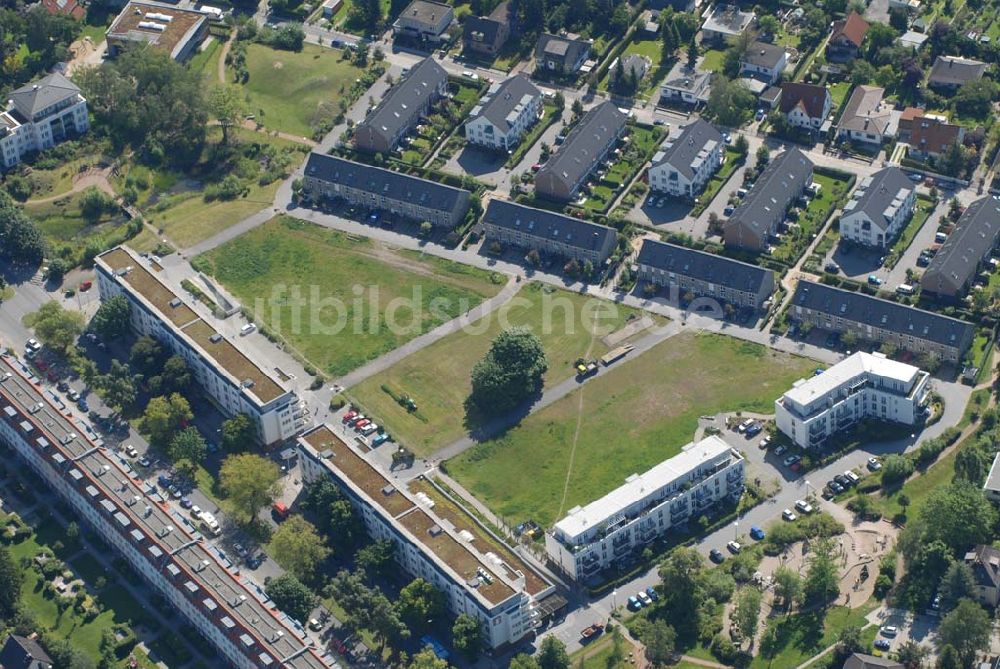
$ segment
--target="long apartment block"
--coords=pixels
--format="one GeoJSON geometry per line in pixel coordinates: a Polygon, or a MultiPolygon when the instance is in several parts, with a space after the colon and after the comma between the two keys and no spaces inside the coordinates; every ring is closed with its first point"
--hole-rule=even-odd
{"type": "Polygon", "coordinates": [[[643,473],[630,475],[623,485],[584,507],[575,507],[546,534],[546,549],[551,561],[573,580],[586,580],[606,568],[625,563],[638,551],[675,526],[696,518],[721,501],[738,499],[744,488],[744,458],[719,437],[713,435],[685,446],[679,454],[643,473]]]}
{"type": "Polygon", "coordinates": [[[775,401],[776,426],[800,447],[811,448],[819,446],[831,436],[849,428],[866,419],[871,419],[908,425],[914,425],[921,417],[929,390],[929,374],[914,366],[891,360],[880,353],[857,352],[817,376],[797,381],[791,389],[775,401]]]}
{"type": "Polygon", "coordinates": [[[332,658],[308,639],[300,624],[279,611],[260,586],[244,575],[216,549],[207,545],[192,523],[178,511],[171,509],[152,485],[137,477],[126,462],[107,449],[85,421],[73,418],[72,413],[51,390],[45,390],[27,368],[14,358],[0,356],[0,440],[8,446],[122,558],[218,651],[218,665],[247,669],[327,669],[335,665],[332,658]]]}
{"type": "Polygon", "coordinates": [[[538,613],[538,602],[555,590],[547,579],[518,558],[512,551],[497,552],[498,537],[488,538],[482,533],[458,528],[442,514],[435,513],[434,502],[425,494],[400,488],[365,459],[330,427],[323,425],[299,436],[299,451],[303,480],[309,482],[327,476],[344,492],[362,519],[369,534],[374,540],[391,540],[396,546],[396,561],[412,577],[422,577],[443,592],[452,615],[469,614],[481,622],[484,642],[491,649],[517,642],[532,632],[538,613]]]}
{"type": "Polygon", "coordinates": [[[173,353],[185,359],[202,389],[225,416],[245,413],[255,422],[260,443],[268,445],[291,438],[299,430],[301,409],[296,395],[277,374],[264,370],[204,320],[158,276],[162,268],[125,247],[119,247],[102,254],[96,258],[97,278],[101,299],[106,300],[115,295],[125,295],[131,306],[131,324],[136,333],[154,337],[173,353]]]}

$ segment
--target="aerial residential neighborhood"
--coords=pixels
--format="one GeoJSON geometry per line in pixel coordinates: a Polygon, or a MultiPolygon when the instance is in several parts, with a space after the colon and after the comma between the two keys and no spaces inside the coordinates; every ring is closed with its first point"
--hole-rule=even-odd
{"type": "Polygon", "coordinates": [[[870,0],[772,3],[602,0],[8,0],[0,11],[0,391],[0,669],[667,669],[984,669],[1000,667],[1000,360],[996,357],[1000,307],[1000,5],[994,0],[870,0]]]}

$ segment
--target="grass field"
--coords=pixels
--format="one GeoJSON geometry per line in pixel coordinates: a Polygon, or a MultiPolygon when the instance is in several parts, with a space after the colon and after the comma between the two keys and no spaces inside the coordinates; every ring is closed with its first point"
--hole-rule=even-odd
{"type": "Polygon", "coordinates": [[[203,49],[199,50],[191,59],[188,63],[188,67],[193,71],[199,72],[205,85],[210,88],[219,85],[218,74],[218,61],[223,49],[224,40],[213,37],[210,41],[205,44],[203,49]]]}
{"type": "Polygon", "coordinates": [[[868,603],[857,609],[849,609],[845,607],[833,607],[824,611],[820,610],[777,617],[768,621],[768,627],[776,630],[775,639],[772,645],[762,641],[761,647],[750,665],[751,669],[784,669],[790,667],[796,667],[827,647],[836,643],[841,631],[851,625],[865,626],[864,616],[874,608],[874,604],[868,603]]]}
{"type": "Polygon", "coordinates": [[[346,60],[339,59],[342,51],[306,44],[301,52],[279,51],[260,44],[250,44],[247,49],[246,63],[249,73],[249,79],[244,87],[248,95],[250,113],[257,115],[257,120],[269,128],[305,137],[312,136],[311,122],[323,104],[337,110],[337,105],[363,71],[346,60]]]}
{"type": "Polygon", "coordinates": [[[410,356],[351,390],[351,395],[361,403],[367,414],[376,416],[397,439],[420,455],[425,455],[460,438],[472,426],[463,421],[463,403],[471,391],[470,374],[473,366],[487,351],[493,338],[503,329],[502,320],[512,326],[527,326],[540,335],[550,367],[544,380],[548,387],[574,375],[573,363],[581,356],[598,357],[610,350],[599,339],[591,337],[593,314],[584,312],[584,304],[598,305],[609,316],[600,320],[604,333],[616,330],[638,314],[636,310],[603,301],[593,301],[584,296],[532,283],[522,289],[517,298],[501,309],[473,325],[470,331],[483,333],[457,332],[410,356]],[[418,403],[419,416],[409,413],[381,388],[384,384],[397,395],[408,394],[418,403]],[[555,314],[552,328],[543,327],[546,312],[555,314]],[[570,306],[565,310],[548,307],[562,304],[570,306]],[[563,313],[572,314],[571,320],[566,320],[563,313]]]}
{"type": "Polygon", "coordinates": [[[62,257],[73,267],[83,261],[85,250],[89,247],[103,250],[128,239],[129,233],[127,221],[124,215],[106,213],[93,220],[84,217],[80,209],[81,192],[42,204],[25,204],[25,212],[36,221],[51,250],[51,257],[62,257]]]}
{"type": "Polygon", "coordinates": [[[472,308],[498,292],[504,279],[485,271],[413,253],[396,251],[367,239],[358,239],[288,217],[277,218],[196,259],[196,265],[217,277],[249,309],[260,299],[263,326],[286,337],[305,358],[331,375],[341,375],[472,308]],[[295,309],[291,295],[292,290],[300,290],[305,309],[295,309]],[[400,326],[392,328],[385,324],[392,316],[400,326]],[[417,315],[409,308],[411,302],[419,307],[417,315]],[[393,315],[394,302],[401,305],[393,315]]]}
{"type": "Polygon", "coordinates": [[[772,251],[772,256],[779,260],[790,263],[797,261],[807,247],[813,235],[818,233],[834,208],[840,207],[847,196],[847,180],[843,180],[823,174],[815,174],[812,181],[821,185],[820,193],[811,199],[808,204],[801,212],[796,222],[801,230],[799,235],[787,234],[782,242],[772,251]]]}
{"type": "Polygon", "coordinates": [[[154,169],[141,165],[129,165],[114,185],[120,193],[127,182],[135,186],[140,194],[137,204],[150,224],[163,231],[163,235],[180,247],[185,248],[210,237],[266,207],[272,206],[275,194],[283,178],[297,166],[307,148],[302,145],[240,128],[230,130],[232,150],[220,151],[221,130],[214,128],[209,131],[208,141],[198,164],[181,173],[163,169],[154,169]],[[243,190],[240,195],[231,199],[205,199],[206,191],[221,184],[231,174],[237,177],[243,190]],[[264,154],[270,158],[266,169],[261,162],[264,154]],[[261,178],[271,181],[261,186],[261,178]]]}
{"type": "Polygon", "coordinates": [[[851,85],[850,82],[845,81],[832,84],[829,88],[832,101],[832,108],[835,110],[839,109],[844,102],[851,85]]]}
{"type": "Polygon", "coordinates": [[[623,363],[612,373],[597,377],[580,390],[539,411],[501,437],[482,443],[446,464],[450,473],[477,497],[512,524],[531,518],[546,528],[571,507],[588,503],[621,485],[628,475],[643,471],[679,452],[680,447],[692,439],[699,415],[741,410],[772,413],[774,399],[815,367],[815,361],[770,351],[766,347],[719,335],[681,333],[640,356],[623,363]],[[575,432],[579,434],[574,453],[573,444],[575,432]]]}
{"type": "Polygon", "coordinates": [[[715,49],[709,49],[704,54],[704,59],[700,67],[702,70],[714,72],[721,72],[724,64],[725,53],[723,50],[715,49]]]}

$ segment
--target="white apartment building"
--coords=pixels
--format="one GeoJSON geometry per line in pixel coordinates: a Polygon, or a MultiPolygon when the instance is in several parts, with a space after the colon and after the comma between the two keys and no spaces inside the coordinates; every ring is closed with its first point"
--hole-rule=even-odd
{"type": "Polygon", "coordinates": [[[850,200],[844,207],[840,223],[841,238],[863,245],[885,249],[890,246],[912,215],[916,200],[916,189],[905,173],[897,167],[890,166],[864,178],[853,192],[850,200]]]}
{"type": "Polygon", "coordinates": [[[798,380],[791,389],[775,401],[776,426],[797,445],[804,448],[812,448],[821,444],[832,434],[843,431],[865,419],[870,419],[913,425],[921,418],[929,390],[929,374],[914,366],[888,359],[880,353],[857,352],[813,378],[798,380]]]}
{"type": "Polygon", "coordinates": [[[102,301],[122,293],[131,305],[131,324],[136,333],[157,338],[171,353],[183,356],[204,392],[224,415],[230,417],[240,413],[247,414],[256,425],[259,441],[267,446],[293,437],[307,421],[296,395],[275,374],[265,371],[205,321],[156,275],[154,265],[126,247],[117,247],[98,256],[95,261],[99,291],[102,301]],[[154,271],[147,269],[148,263],[154,271]]]}
{"type": "Polygon", "coordinates": [[[72,412],[53,391],[45,389],[29,377],[30,371],[14,358],[0,356],[0,439],[66,503],[175,610],[218,651],[218,665],[240,669],[328,669],[335,665],[331,656],[308,639],[301,625],[278,610],[259,584],[240,574],[239,568],[214,547],[210,547],[186,515],[168,505],[155,487],[139,478],[126,462],[108,449],[84,421],[70,417],[72,412]]]}
{"type": "Polygon", "coordinates": [[[546,534],[546,550],[551,561],[573,580],[585,580],[602,570],[623,561],[672,527],[693,520],[719,502],[738,499],[744,489],[744,458],[718,436],[712,435],[698,442],[686,445],[680,453],[642,474],[632,474],[622,486],[584,507],[575,507],[546,534]]]}
{"type": "Polygon", "coordinates": [[[19,163],[25,154],[44,150],[89,130],[87,102],[80,93],[80,89],[60,73],[54,73],[14,91],[5,110],[0,115],[0,155],[3,161],[3,168],[8,169],[19,163]]]}
{"type": "Polygon", "coordinates": [[[524,75],[517,75],[502,82],[493,84],[476,107],[471,111],[469,119],[465,125],[465,135],[469,142],[491,149],[505,152],[511,150],[517,146],[525,132],[538,121],[542,112],[542,94],[524,75]]]}
{"type": "Polygon", "coordinates": [[[481,621],[484,644],[490,648],[516,643],[533,631],[537,615],[536,602],[554,591],[554,585],[532,570],[530,582],[525,572],[532,569],[522,561],[516,565],[500,556],[489,543],[481,542],[469,530],[457,530],[453,523],[434,512],[434,502],[425,494],[413,494],[385,476],[328,426],[324,425],[299,436],[299,460],[304,481],[309,482],[328,476],[346,495],[363,521],[368,533],[374,540],[391,540],[396,546],[395,559],[411,577],[422,577],[443,593],[451,615],[467,614],[481,621]]]}
{"type": "Polygon", "coordinates": [[[649,185],[652,190],[676,196],[693,198],[700,192],[723,163],[724,143],[721,133],[706,121],[699,119],[685,126],[677,135],[669,136],[654,156],[648,173],[649,185]]]}

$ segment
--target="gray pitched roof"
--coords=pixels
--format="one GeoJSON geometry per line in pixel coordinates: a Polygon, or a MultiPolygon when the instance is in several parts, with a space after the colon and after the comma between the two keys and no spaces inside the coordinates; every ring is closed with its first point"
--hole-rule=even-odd
{"type": "Polygon", "coordinates": [[[409,201],[431,209],[448,212],[453,211],[459,200],[467,191],[405,174],[312,151],[306,164],[305,176],[327,182],[345,185],[381,195],[399,201],[409,201]]]}
{"type": "Polygon", "coordinates": [[[541,95],[540,91],[523,75],[517,75],[499,83],[493,84],[470,114],[470,121],[482,115],[495,126],[506,132],[510,129],[509,117],[516,116],[522,103],[527,104],[526,97],[530,99],[541,95]]]}
{"type": "Polygon", "coordinates": [[[46,108],[73,97],[80,93],[80,89],[63,75],[57,72],[15,90],[10,97],[18,111],[30,117],[46,108]]]}
{"type": "Polygon", "coordinates": [[[640,79],[645,76],[650,64],[650,60],[646,57],[639,54],[629,54],[622,57],[621,62],[624,73],[633,73],[640,79]]]}
{"type": "Polygon", "coordinates": [[[928,84],[949,85],[960,85],[969,81],[975,81],[981,79],[987,67],[986,63],[980,61],[953,56],[938,55],[928,79],[928,84]]]}
{"type": "Polygon", "coordinates": [[[617,236],[616,229],[549,211],[534,208],[499,199],[491,199],[483,218],[483,222],[541,237],[553,239],[586,250],[600,251],[609,241],[617,236]]]}
{"type": "Polygon", "coordinates": [[[475,41],[480,41],[488,44],[492,44],[496,41],[496,37],[503,25],[502,22],[490,17],[484,17],[468,16],[465,20],[463,28],[463,38],[466,42],[475,41]],[[476,32],[482,34],[482,38],[478,40],[473,39],[476,32]]]}
{"type": "Polygon", "coordinates": [[[386,128],[385,132],[393,136],[409,122],[412,109],[433,93],[441,83],[447,80],[447,72],[431,57],[427,57],[413,67],[409,73],[394,86],[390,90],[376,108],[360,123],[358,127],[386,128]]]}
{"type": "Polygon", "coordinates": [[[885,89],[873,86],[859,85],[854,90],[845,107],[838,125],[838,129],[872,133],[880,136],[885,134],[891,121],[891,114],[889,106],[882,104],[885,89]]]}
{"type": "Polygon", "coordinates": [[[735,210],[727,223],[727,227],[737,225],[747,226],[757,231],[763,237],[768,232],[761,229],[763,221],[768,221],[765,227],[770,227],[771,211],[785,212],[796,198],[802,193],[812,172],[813,163],[797,148],[791,148],[773,158],[744,199],[735,210]]]}
{"type": "Polygon", "coordinates": [[[738,261],[722,256],[677,245],[646,239],[637,258],[638,265],[646,265],[742,291],[757,292],[771,271],[758,266],[738,261]]]}
{"type": "Polygon", "coordinates": [[[843,669],[903,669],[903,665],[899,663],[883,657],[878,657],[860,653],[854,653],[844,662],[843,669]]]}
{"type": "Polygon", "coordinates": [[[589,172],[602,157],[601,152],[613,136],[618,134],[625,124],[628,117],[610,102],[606,101],[588,111],[567,136],[564,143],[539,171],[540,177],[550,172],[571,183],[575,183],[585,174],[589,172]]]}
{"type": "Polygon", "coordinates": [[[843,210],[844,215],[863,212],[874,222],[883,223],[894,214],[894,211],[914,189],[914,185],[898,167],[889,166],[863,179],[853,193],[850,200],[845,206],[843,210]]]}
{"type": "Polygon", "coordinates": [[[922,286],[926,289],[935,292],[943,285],[952,287],[952,291],[957,291],[969,281],[984,257],[995,246],[1000,238],[1000,198],[988,196],[971,204],[962,215],[952,232],[932,260],[921,281],[922,286]]]}
{"type": "Polygon", "coordinates": [[[972,570],[977,585],[988,588],[1000,588],[1000,551],[988,545],[978,545],[964,555],[964,561],[972,570]]]}
{"type": "Polygon", "coordinates": [[[589,50],[591,44],[586,41],[544,33],[538,37],[535,50],[535,58],[545,56],[561,58],[568,62],[576,62],[584,51],[589,50]]]}
{"type": "Polygon", "coordinates": [[[801,307],[836,316],[845,316],[857,322],[949,346],[960,347],[971,341],[974,328],[970,323],[879,298],[859,292],[854,292],[802,279],[799,282],[792,300],[793,306],[801,307]]]}
{"type": "Polygon", "coordinates": [[[656,167],[665,164],[669,164],[676,170],[690,179],[695,174],[692,165],[705,151],[705,155],[723,142],[723,137],[717,129],[703,119],[699,119],[683,127],[681,132],[678,136],[668,138],[663,144],[661,148],[653,157],[652,166],[656,167]]]}
{"type": "Polygon", "coordinates": [[[770,69],[777,67],[785,53],[785,47],[771,44],[764,42],[757,41],[751,44],[747,52],[741,60],[741,62],[770,69]]]}
{"type": "Polygon", "coordinates": [[[35,640],[12,634],[7,637],[3,647],[0,651],[0,667],[7,669],[32,669],[36,667],[53,667],[53,661],[35,640]]]}

